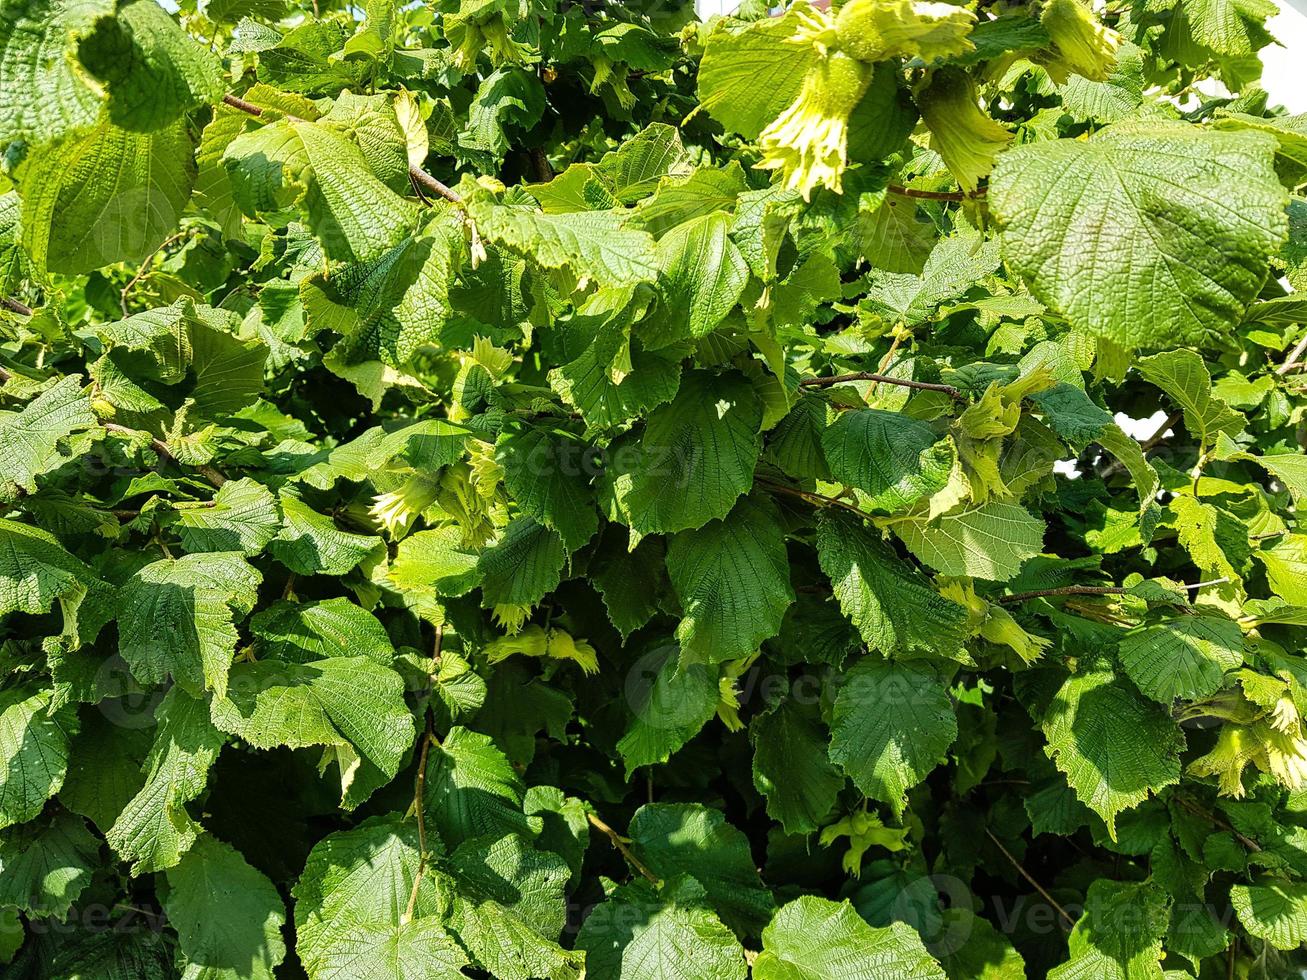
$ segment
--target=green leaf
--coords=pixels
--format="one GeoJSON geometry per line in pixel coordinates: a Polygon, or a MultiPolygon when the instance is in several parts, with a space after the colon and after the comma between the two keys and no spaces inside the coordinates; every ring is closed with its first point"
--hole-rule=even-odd
{"type": "Polygon", "coordinates": [[[1023,563],[1041,551],[1046,527],[1043,521],[1033,516],[1019,504],[1001,501],[991,501],[976,507],[972,507],[929,521],[913,518],[892,522],[891,527],[913,554],[926,565],[945,575],[965,575],[1001,582],[1016,576],[1023,563]]]}
{"type": "Polygon", "coordinates": [[[376,359],[393,366],[407,365],[422,349],[451,344],[456,337],[451,328],[454,312],[449,292],[462,257],[462,231],[443,221],[433,221],[420,235],[410,236],[372,258],[306,281],[301,289],[311,333],[329,329],[344,336],[351,359],[376,359]]]}
{"type": "Polygon", "coordinates": [[[408,535],[399,544],[398,553],[391,566],[388,579],[403,593],[410,594],[415,592],[432,596],[459,596],[469,591],[480,582],[479,562],[480,557],[477,551],[464,545],[462,532],[456,525],[408,535]]]}
{"type": "Polygon", "coordinates": [[[185,694],[176,686],[165,695],[155,711],[158,727],[153,744],[142,768],[145,775],[144,785],[125,807],[105,836],[120,858],[132,865],[132,874],[138,875],[175,867],[203,830],[187,811],[186,805],[204,792],[209,771],[227,737],[212,726],[206,704],[185,694]]]}
{"type": "Polygon", "coordinates": [[[1106,669],[1072,675],[1062,684],[1044,715],[1042,727],[1048,743],[1045,751],[1067,778],[1078,799],[1104,819],[1112,839],[1116,840],[1116,815],[1134,807],[1167,786],[1178,783],[1180,774],[1179,757],[1185,738],[1165,710],[1142,699],[1106,669]]]}
{"type": "Polygon", "coordinates": [[[268,546],[268,552],[293,572],[303,575],[343,575],[383,547],[382,540],[376,536],[359,534],[341,530],[331,518],[314,510],[293,490],[283,490],[280,499],[285,524],[278,535],[268,546]]]}
{"type": "Polygon", "coordinates": [[[82,818],[58,811],[54,816],[28,824],[7,833],[0,845],[0,905],[12,905],[35,917],[53,916],[57,920],[62,919],[90,882],[93,868],[98,864],[100,843],[90,832],[82,818]]]}
{"type": "Polygon", "coordinates": [[[111,827],[125,806],[139,791],[143,784],[142,765],[153,741],[153,730],[140,725],[151,721],[154,704],[128,703],[127,711],[118,712],[110,708],[123,706],[121,701],[116,705],[108,704],[100,711],[90,712],[82,719],[79,732],[71,739],[67,774],[58,798],[64,807],[91,820],[102,833],[111,827]]]}
{"type": "Polygon", "coordinates": [[[272,980],[274,970],[286,955],[281,933],[286,918],[285,907],[274,885],[230,846],[208,835],[201,837],[174,868],[167,870],[169,890],[163,906],[179,937],[180,950],[188,966],[188,973],[209,980],[272,980]]]}
{"type": "Polygon", "coordinates": [[[39,269],[68,274],[84,273],[118,262],[139,263],[153,253],[176,228],[189,198],[195,175],[193,148],[184,123],[179,121],[152,132],[133,132],[102,120],[95,128],[35,148],[22,165],[18,184],[23,201],[22,223],[24,245],[39,269]]]}
{"type": "Polygon", "coordinates": [[[482,585],[483,606],[487,608],[512,605],[532,606],[559,584],[562,569],[567,559],[567,551],[559,534],[529,517],[520,517],[510,524],[499,541],[482,552],[477,569],[482,585]]]}
{"type": "Polygon", "coordinates": [[[524,786],[505,756],[487,736],[455,726],[438,745],[433,745],[429,753],[425,800],[430,820],[446,844],[456,846],[469,838],[517,833],[532,837],[539,829],[539,819],[526,816],[522,808],[524,786]]]}
{"type": "Polygon", "coordinates": [[[909,567],[856,518],[828,510],[818,517],[817,548],[822,570],[829,578],[842,611],[852,620],[867,646],[889,655],[922,649],[951,658],[961,650],[969,629],[966,608],[942,596],[920,573],[909,567]]]}
{"type": "Polygon", "coordinates": [[[1168,897],[1161,887],[1151,882],[1127,883],[1099,880],[1090,885],[1083,913],[1068,938],[1069,961],[1048,973],[1051,980],[1075,980],[1092,977],[1108,980],[1129,980],[1136,977],[1155,977],[1161,980],[1162,937],[1166,932],[1168,920],[1168,897]]]}
{"type": "Polygon", "coordinates": [[[591,483],[596,467],[592,448],[585,443],[540,429],[529,429],[517,434],[502,436],[496,443],[497,461],[504,467],[504,486],[523,511],[544,525],[558,532],[568,552],[574,552],[589,542],[598,530],[599,514],[591,483]]]}
{"type": "Polygon", "coordinates": [[[839,903],[815,896],[803,896],[781,907],[763,933],[763,949],[754,964],[753,976],[758,980],[944,980],[946,974],[925,949],[918,935],[907,925],[898,921],[885,928],[874,928],[861,919],[847,900],[839,903]]]}
{"type": "Polygon", "coordinates": [[[682,531],[671,538],[667,548],[667,572],[684,613],[676,633],[686,660],[715,663],[742,658],[755,652],[763,641],[778,634],[785,611],[796,597],[790,583],[783,528],[775,508],[764,498],[747,497],[739,501],[725,518],[711,521],[699,529],[682,531]]]}
{"type": "Polygon", "coordinates": [[[63,634],[72,650],[94,640],[100,629],[113,615],[113,589],[96,576],[90,568],[63,548],[55,537],[41,530],[0,518],[0,610],[0,616],[15,612],[42,614],[51,611],[57,600],[63,615],[63,634]]]}
{"type": "Polygon", "coordinates": [[[1255,552],[1256,557],[1265,566],[1267,578],[1273,592],[1287,602],[1297,605],[1307,605],[1307,534],[1290,533],[1278,538],[1271,547],[1255,552]]]}
{"type": "Polygon", "coordinates": [[[394,655],[394,649],[384,627],[374,616],[355,603],[345,598],[334,598],[310,603],[277,602],[257,613],[250,619],[250,631],[257,638],[260,657],[295,663],[305,663],[331,657],[365,657],[383,665],[390,665],[394,655]]]}
{"type": "Polygon", "coordinates": [[[118,7],[116,16],[102,18],[79,40],[77,53],[85,69],[108,91],[107,116],[114,124],[125,129],[148,132],[167,126],[191,109],[220,102],[226,82],[221,61],[211,50],[187,34],[158,3],[136,0],[118,7]]]}
{"type": "Polygon", "coordinates": [[[1241,924],[1252,935],[1265,940],[1275,948],[1283,950],[1298,949],[1307,939],[1307,886],[1303,883],[1263,878],[1256,884],[1234,884],[1230,890],[1230,899],[1241,924]]]}
{"type": "Polygon", "coordinates": [[[1203,359],[1193,351],[1177,350],[1139,359],[1135,365],[1143,377],[1166,392],[1183,411],[1186,427],[1204,447],[1213,445],[1220,434],[1234,436],[1243,431],[1246,421],[1244,416],[1213,395],[1209,373],[1203,359]]]}
{"type": "Polygon", "coordinates": [[[51,692],[22,687],[12,687],[0,692],[0,829],[33,819],[40,813],[45,803],[62,786],[68,767],[69,738],[77,731],[77,714],[70,706],[54,707],[51,692]]]}
{"type": "Polygon", "coordinates": [[[754,719],[750,727],[750,739],[754,746],[753,779],[755,788],[766,797],[766,814],[780,823],[787,834],[811,834],[823,825],[835,805],[838,793],[845,786],[845,778],[830,761],[827,750],[828,736],[824,733],[816,710],[787,697],[754,719]]]}
{"type": "Polygon", "coordinates": [[[685,375],[676,399],[652,412],[642,433],[624,436],[612,446],[613,465],[605,475],[603,487],[610,511],[622,515],[631,527],[643,534],[698,528],[729,513],[739,496],[749,491],[760,446],[761,402],[748,381],[738,374],[717,375],[700,371],[685,375]]]}
{"type": "Polygon", "coordinates": [[[1270,259],[1286,236],[1285,195],[1272,166],[1276,142],[1265,134],[1213,132],[1178,123],[1120,123],[1097,132],[1088,140],[1053,140],[1019,147],[1000,155],[990,183],[989,204],[1003,228],[1004,259],[1027,282],[1035,296],[1071,321],[1072,325],[1132,349],[1179,345],[1212,346],[1228,337],[1267,277],[1270,259]]]}
{"type": "Polygon", "coordinates": [[[586,976],[598,980],[620,980],[641,976],[656,976],[670,980],[744,980],[747,974],[744,951],[739,942],[706,903],[706,893],[692,878],[679,878],[655,888],[640,878],[618,888],[586,918],[577,936],[577,947],[586,953],[586,976]]]}
{"type": "MultiPolygon", "coordinates": [[[[297,953],[310,980],[461,980],[467,956],[440,921],[450,902],[446,878],[427,872],[415,886],[420,858],[417,825],[392,816],[371,819],[353,829],[328,835],[315,845],[293,890],[297,953]]],[[[428,841],[428,847],[439,847],[439,841],[428,841]]]]}
{"type": "Polygon", "coordinates": [[[650,281],[656,276],[657,267],[652,238],[645,232],[623,227],[623,214],[613,211],[592,211],[552,214],[517,205],[504,205],[476,201],[469,203],[469,212],[480,234],[485,240],[522,256],[546,270],[565,270],[578,278],[587,277],[602,283],[650,281]]]}
{"type": "Polygon", "coordinates": [[[659,240],[656,255],[659,271],[658,283],[663,309],[661,320],[644,328],[650,348],[662,347],[685,338],[703,338],[717,328],[739,301],[749,280],[749,267],[729,235],[731,220],[727,214],[717,211],[678,225],[659,240]]]}
{"type": "Polygon", "coordinates": [[[248,557],[259,553],[280,532],[281,520],[273,494],[253,479],[227,480],[208,505],[178,509],[177,529],[187,552],[238,552],[248,557]]]}
{"type": "Polygon", "coordinates": [[[929,666],[882,662],[868,658],[859,661],[845,676],[836,697],[832,715],[830,757],[864,794],[887,803],[900,815],[904,809],[906,791],[921,782],[946,757],[947,751],[957,736],[957,721],[944,684],[929,666]]]}
{"type": "Polygon", "coordinates": [[[536,74],[517,68],[509,67],[495,71],[482,80],[468,108],[468,124],[458,136],[457,144],[462,156],[475,160],[486,169],[491,169],[503,160],[511,145],[509,129],[527,131],[538,123],[545,108],[545,95],[543,86],[536,74]]]}
{"type": "Polygon", "coordinates": [[[821,435],[822,448],[834,480],[866,492],[859,498],[866,509],[893,513],[905,509],[921,498],[941,490],[948,481],[956,456],[951,441],[939,437],[930,426],[900,413],[868,409],[843,412],[821,435]]]}
{"type": "Polygon", "coordinates": [[[814,57],[809,48],[783,44],[795,31],[799,19],[793,13],[783,17],[761,21],[743,28],[724,20],[718,22],[707,40],[697,79],[699,99],[704,109],[727,129],[753,139],[794,101],[807,74],[812,70],[814,57]]]}
{"type": "Polygon", "coordinates": [[[361,149],[338,130],[317,122],[289,118],[273,122],[240,135],[227,146],[223,157],[237,205],[249,216],[302,206],[311,230],[329,259],[365,264],[378,258],[398,244],[416,226],[417,206],[396,194],[371,173],[361,149]]]}
{"type": "Polygon", "coordinates": [[[620,529],[614,528],[603,535],[589,568],[590,581],[601,595],[610,619],[624,639],[649,622],[658,611],[660,595],[664,592],[667,580],[664,540],[660,537],[643,538],[633,551],[627,549],[620,529]]]}
{"type": "Polygon", "coordinates": [[[646,351],[632,336],[633,321],[644,315],[652,298],[646,289],[627,286],[609,291],[601,289],[571,317],[561,322],[557,331],[555,359],[559,365],[549,372],[549,385],[568,404],[576,408],[592,429],[603,429],[621,425],[672,399],[679,387],[682,369],[679,360],[646,351]],[[623,362],[630,360],[629,373],[623,362]]]}
{"type": "Polygon", "coordinates": [[[943,922],[946,937],[961,939],[941,944],[944,948],[939,951],[940,961],[950,980],[1025,980],[1027,973],[1023,957],[1013,946],[1010,940],[986,919],[966,908],[952,907],[944,911],[943,922]]]}
{"type": "Polygon", "coordinates": [[[36,479],[58,468],[68,461],[66,442],[72,434],[94,427],[97,421],[87,397],[82,393],[82,379],[79,374],[64,378],[37,396],[19,412],[0,412],[0,490],[6,498],[11,498],[19,489],[31,494],[37,490],[36,479]]]}
{"type": "Polygon", "coordinates": [[[746,837],[718,811],[697,804],[654,804],[642,806],[632,819],[628,830],[632,850],[657,877],[667,881],[681,874],[694,878],[704,889],[709,903],[732,929],[746,933],[756,933],[770,917],[774,908],[774,901],[759,877],[746,837]]]}
{"type": "Polygon", "coordinates": [[[101,96],[88,85],[80,65],[72,55],[72,41],[80,34],[89,32],[97,17],[112,11],[114,5],[106,0],[98,2],[67,2],[49,3],[42,0],[5,3],[0,12],[0,146],[19,140],[40,144],[62,136],[65,132],[93,126],[99,113],[101,96]]]}
{"type": "Polygon", "coordinates": [[[261,575],[237,552],[189,555],[152,562],[137,571],[122,589],[118,615],[119,651],[137,679],[147,684],[157,683],[171,675],[183,689],[197,698],[210,690],[221,696],[226,692],[228,672],[238,639],[233,617],[243,617],[255,606],[261,575]]]}
{"type": "Polygon", "coordinates": [[[1238,622],[1217,616],[1191,615],[1132,630],[1121,639],[1119,657],[1125,673],[1149,697],[1169,706],[1175,699],[1198,700],[1214,694],[1222,685],[1226,672],[1238,668],[1243,662],[1243,634],[1238,622]]]}
{"type": "Polygon", "coordinates": [[[396,672],[365,657],[347,656],[294,664],[268,660],[233,667],[226,695],[215,695],[211,705],[212,720],[218,728],[234,734],[254,748],[267,749],[282,745],[299,748],[318,744],[334,754],[341,772],[342,805],[351,809],[395,776],[401,761],[413,741],[414,727],[411,713],[404,701],[404,683],[396,672]]]}
{"type": "Polygon", "coordinates": [[[532,848],[522,837],[512,834],[465,841],[451,856],[450,864],[459,887],[451,922],[461,941],[492,975],[507,980],[530,980],[534,977],[567,978],[579,976],[577,957],[554,942],[566,923],[567,907],[564,889],[571,870],[557,854],[532,848]]]}

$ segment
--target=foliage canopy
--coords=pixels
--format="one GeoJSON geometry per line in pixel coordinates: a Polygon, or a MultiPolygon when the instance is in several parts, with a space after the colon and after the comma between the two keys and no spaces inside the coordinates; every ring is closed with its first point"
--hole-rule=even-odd
{"type": "Polygon", "coordinates": [[[859,0],[697,21],[685,2],[224,0],[0,0],[0,957],[8,977],[223,980],[530,980],[854,980],[1287,976],[1307,961],[1307,527],[1307,373],[1307,121],[1271,107],[1257,83],[1266,0],[1128,0],[1098,14],[1079,1],[859,0]],[[1120,427],[1124,417],[1155,419],[1142,444],[1120,427]]]}

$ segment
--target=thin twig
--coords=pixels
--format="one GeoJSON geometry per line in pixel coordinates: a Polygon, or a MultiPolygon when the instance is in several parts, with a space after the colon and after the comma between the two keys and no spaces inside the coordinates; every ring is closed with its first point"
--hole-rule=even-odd
{"type": "MultiPolygon", "coordinates": [[[[417,823],[419,850],[419,863],[401,924],[411,921],[414,911],[419,889],[428,860],[424,814],[425,802],[425,784],[427,764],[430,747],[435,741],[432,715],[429,704],[425,712],[425,725],[415,781],[413,805],[417,823]]],[[[436,625],[432,659],[432,675],[439,667],[443,637],[443,624],[436,625]]]]}
{"type": "Polygon", "coordinates": [[[660,879],[649,870],[630,850],[625,839],[620,836],[614,829],[592,812],[587,812],[588,821],[593,827],[606,835],[614,847],[631,866],[635,870],[648,880],[656,885],[662,884],[660,879]]]}
{"type": "Polygon", "coordinates": [[[1253,840],[1240,833],[1227,822],[1218,816],[1204,809],[1186,797],[1173,793],[1172,798],[1182,807],[1190,812],[1207,820],[1217,827],[1230,833],[1246,847],[1255,852],[1260,852],[1264,849],[1253,840]]]}
{"type": "Polygon", "coordinates": [[[125,318],[128,314],[127,306],[129,294],[134,287],[146,274],[154,258],[171,244],[186,236],[187,232],[179,231],[166,239],[142,262],[137,272],[120,291],[120,308],[125,318]]]}
{"type": "Polygon", "coordinates": [[[8,297],[0,297],[0,306],[14,313],[24,316],[32,316],[34,311],[25,304],[15,299],[8,297]]]}
{"type": "Polygon", "coordinates": [[[409,171],[411,179],[424,189],[428,190],[453,203],[459,205],[463,204],[463,197],[430,174],[415,165],[410,165],[409,171]]]}
{"type": "Polygon", "coordinates": [[[819,507],[837,507],[851,512],[865,519],[868,515],[852,504],[842,500],[793,487],[781,483],[759,478],[758,482],[773,491],[788,495],[819,507]]]}
{"type": "Polygon", "coordinates": [[[806,378],[800,381],[800,387],[823,388],[856,381],[868,381],[900,386],[914,389],[941,392],[955,398],[965,397],[959,389],[950,385],[909,380],[871,372],[857,372],[834,376],[806,378]]]}
{"type": "Polygon", "coordinates": [[[927,200],[959,202],[984,196],[987,192],[987,188],[980,188],[971,192],[956,192],[934,191],[911,188],[890,183],[887,188],[889,192],[907,197],[927,200]]]}
{"type": "Polygon", "coordinates": [[[1069,927],[1074,927],[1075,921],[1068,913],[1051,895],[1020,863],[1006,848],[990,829],[986,827],[985,832],[1003,855],[1026,881],[1061,915],[1069,927]]]}
{"type": "Polygon", "coordinates": [[[1297,343],[1285,360],[1276,370],[1277,375],[1284,375],[1297,368],[1302,366],[1298,359],[1307,351],[1307,333],[1303,338],[1297,343]]]}
{"type": "MultiPolygon", "coordinates": [[[[1086,595],[1118,595],[1125,594],[1129,591],[1126,587],[1110,586],[1083,586],[1074,585],[1061,587],[1023,592],[997,598],[998,604],[1011,604],[1035,598],[1086,595]]],[[[1217,579],[1181,586],[1185,591],[1196,591],[1209,586],[1223,584],[1229,581],[1228,576],[1217,579]]]]}
{"type": "MultiPolygon", "coordinates": [[[[181,468],[181,464],[172,453],[165,442],[157,437],[150,436],[150,445],[162,461],[181,468]]],[[[227,481],[227,477],[214,467],[204,464],[195,467],[196,471],[217,489],[227,481]]],[[[126,436],[133,437],[137,435],[138,431],[116,423],[104,422],[102,427],[107,431],[126,436]]]]}
{"type": "MultiPolygon", "coordinates": [[[[459,194],[434,177],[415,165],[410,164],[409,171],[410,178],[418,187],[436,194],[455,204],[463,204],[463,199],[459,194]]],[[[259,107],[232,94],[225,94],[222,101],[227,105],[254,116],[262,116],[265,112],[259,107]]],[[[288,119],[296,119],[292,115],[288,119]]]]}

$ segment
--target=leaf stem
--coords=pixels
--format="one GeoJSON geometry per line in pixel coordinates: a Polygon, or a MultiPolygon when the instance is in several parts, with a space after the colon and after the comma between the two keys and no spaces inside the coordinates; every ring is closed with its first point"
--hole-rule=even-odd
{"type": "Polygon", "coordinates": [[[958,388],[944,384],[916,381],[870,372],[856,372],[835,376],[805,378],[799,382],[800,387],[823,388],[856,381],[868,381],[900,386],[914,389],[941,392],[955,398],[965,397],[958,388]]]}
{"type": "MultiPolygon", "coordinates": [[[[415,779],[413,806],[416,817],[419,847],[419,863],[401,924],[411,921],[414,911],[419,889],[428,860],[424,812],[425,804],[425,786],[427,763],[430,748],[435,740],[432,715],[429,702],[425,711],[425,726],[415,779]]],[[[432,672],[438,669],[443,641],[443,623],[436,626],[432,658],[432,672]]]]}
{"type": "Polygon", "coordinates": [[[614,847],[631,866],[640,874],[655,885],[660,885],[662,881],[647,868],[631,851],[627,845],[627,841],[605,822],[592,812],[587,812],[587,818],[591,826],[606,835],[614,847]]]}
{"type": "Polygon", "coordinates": [[[1069,914],[1051,895],[1021,864],[1007,849],[989,828],[985,828],[985,832],[1006,859],[1011,863],[1014,868],[1062,917],[1069,927],[1074,927],[1075,921],[1069,914]]]}

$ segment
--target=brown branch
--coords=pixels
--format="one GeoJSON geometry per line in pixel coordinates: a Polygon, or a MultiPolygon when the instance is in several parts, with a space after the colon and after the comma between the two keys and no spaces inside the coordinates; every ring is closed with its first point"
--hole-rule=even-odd
{"type": "Polygon", "coordinates": [[[865,519],[868,515],[857,507],[846,501],[793,487],[759,477],[758,482],[773,491],[788,495],[819,507],[835,507],[847,510],[865,519]]]}
{"type": "MultiPolygon", "coordinates": [[[[150,445],[163,462],[182,468],[182,465],[171,452],[165,442],[157,437],[150,436],[150,445]]],[[[226,476],[214,467],[202,464],[195,467],[197,472],[216,488],[220,488],[227,480],[226,476]]],[[[137,435],[138,431],[116,423],[105,422],[101,424],[105,430],[117,434],[132,437],[137,435]]]]}
{"type": "Polygon", "coordinates": [[[987,188],[980,188],[971,192],[955,192],[933,191],[911,188],[890,183],[887,188],[889,192],[907,197],[927,200],[957,202],[975,199],[983,196],[987,193],[987,188]]]}
{"type": "Polygon", "coordinates": [[[32,316],[34,311],[24,303],[10,297],[0,296],[0,307],[22,316],[32,316]]]}
{"type": "MultiPolygon", "coordinates": [[[[409,173],[411,180],[421,189],[429,191],[453,203],[461,205],[463,201],[462,197],[442,182],[415,165],[410,164],[409,173]]],[[[254,116],[261,116],[265,113],[260,107],[230,94],[224,94],[223,99],[224,104],[254,116]]],[[[292,115],[285,118],[296,119],[292,115]]]]}
{"type": "Polygon", "coordinates": [[[545,151],[542,147],[535,147],[527,152],[535,171],[537,182],[547,182],[553,179],[555,175],[545,151]]]}
{"type": "Polygon", "coordinates": [[[640,874],[655,885],[661,885],[660,879],[649,870],[631,851],[627,845],[627,841],[623,838],[610,826],[592,812],[587,812],[588,821],[593,827],[606,835],[613,846],[630,865],[640,874]]]}
{"type": "MultiPolygon", "coordinates": [[[[1110,586],[1085,586],[1073,585],[1061,587],[1023,592],[1000,597],[996,601],[1000,604],[1010,604],[1025,601],[1033,598],[1090,595],[1118,595],[1125,594],[1129,591],[1126,587],[1110,586]]],[[[1228,577],[1181,586],[1187,591],[1196,591],[1205,587],[1222,584],[1229,581],[1228,577]]]]}
{"type": "Polygon", "coordinates": [[[1069,914],[1051,895],[1020,863],[1006,848],[989,828],[985,828],[986,834],[1019,874],[1061,915],[1069,927],[1074,927],[1075,921],[1069,914]]]}
{"type": "Polygon", "coordinates": [[[943,392],[954,398],[964,398],[963,394],[958,388],[944,384],[917,381],[869,372],[857,372],[835,376],[806,378],[800,381],[800,387],[823,388],[856,381],[868,381],[900,386],[920,390],[943,392]]]}

